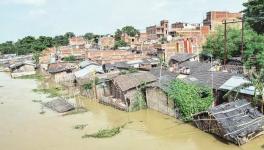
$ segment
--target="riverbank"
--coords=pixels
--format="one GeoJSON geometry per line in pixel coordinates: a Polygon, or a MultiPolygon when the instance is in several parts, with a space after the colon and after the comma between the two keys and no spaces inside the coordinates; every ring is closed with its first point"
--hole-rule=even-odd
{"type": "Polygon", "coordinates": [[[143,110],[138,112],[128,113],[120,111],[80,97],[76,98],[75,101],[78,105],[86,108],[88,112],[81,114],[63,116],[44,108],[45,114],[39,114],[43,109],[39,103],[32,102],[38,100],[46,101],[50,100],[45,94],[35,93],[31,90],[38,88],[38,81],[25,79],[11,79],[8,74],[0,73],[0,88],[0,116],[1,120],[0,125],[0,148],[6,150],[62,150],[84,150],[88,149],[99,150],[109,149],[118,150],[144,150],[148,149],[159,150],[177,150],[181,149],[188,150],[202,150],[206,149],[215,150],[261,150],[264,143],[264,137],[260,137],[241,147],[231,144],[227,144],[222,142],[211,135],[203,132],[190,125],[182,123],[175,119],[151,110],[143,110]],[[83,139],[82,136],[86,134],[91,134],[96,132],[101,129],[112,128],[121,125],[128,122],[131,122],[117,135],[111,138],[101,139],[92,139],[94,138],[83,139]],[[88,124],[83,130],[78,130],[74,129],[75,125],[88,124]]]}

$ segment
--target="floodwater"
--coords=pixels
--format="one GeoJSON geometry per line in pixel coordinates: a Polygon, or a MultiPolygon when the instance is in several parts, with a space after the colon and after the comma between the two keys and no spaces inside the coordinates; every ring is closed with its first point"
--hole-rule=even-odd
{"type": "Polygon", "coordinates": [[[32,100],[47,100],[46,96],[31,91],[40,84],[33,80],[29,80],[11,79],[6,73],[0,73],[0,150],[88,150],[86,149],[94,150],[148,150],[203,150],[207,149],[214,150],[264,150],[264,136],[260,137],[241,147],[223,142],[211,135],[203,132],[188,124],[184,124],[177,120],[154,111],[148,110],[132,113],[121,112],[110,107],[83,99],[78,99],[78,104],[84,106],[89,110],[87,113],[68,116],[63,116],[44,108],[45,114],[39,114],[43,109],[39,103],[32,102],[32,100]],[[85,139],[80,138],[85,134],[93,133],[100,129],[115,127],[128,122],[130,122],[120,133],[114,137],[105,139],[95,139],[91,138],[85,139]],[[77,130],[72,127],[79,124],[89,124],[84,130],[77,130]]]}

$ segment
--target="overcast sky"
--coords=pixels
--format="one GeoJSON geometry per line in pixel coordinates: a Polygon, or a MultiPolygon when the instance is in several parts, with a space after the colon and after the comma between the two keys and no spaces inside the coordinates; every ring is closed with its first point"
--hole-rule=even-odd
{"type": "Polygon", "coordinates": [[[92,32],[101,34],[114,33],[115,30],[125,25],[132,25],[141,30],[144,30],[146,26],[158,24],[161,19],[167,19],[171,22],[181,21],[193,23],[201,23],[204,18],[207,11],[218,10],[237,12],[243,9],[242,4],[244,0],[0,0],[0,43],[9,40],[16,40],[25,36],[30,35],[37,36],[41,35],[52,36],[62,34],[68,31],[73,32],[78,35],[88,32],[92,32]]]}

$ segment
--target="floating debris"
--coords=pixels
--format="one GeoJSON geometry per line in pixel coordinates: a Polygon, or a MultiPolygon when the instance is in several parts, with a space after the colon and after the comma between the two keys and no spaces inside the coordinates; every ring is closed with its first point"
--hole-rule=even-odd
{"type": "Polygon", "coordinates": [[[43,101],[41,100],[32,100],[32,102],[37,103],[41,103],[43,101]]]}
{"type": "Polygon", "coordinates": [[[72,115],[86,113],[88,110],[86,108],[80,107],[79,107],[75,108],[75,109],[65,113],[62,115],[65,116],[72,115]]]}
{"type": "Polygon", "coordinates": [[[60,98],[61,99],[57,99],[46,103],[43,103],[44,106],[53,110],[54,111],[58,112],[59,113],[63,113],[69,111],[74,110],[74,106],[65,100],[60,98]]]}
{"type": "Polygon", "coordinates": [[[4,102],[1,102],[1,104],[4,104],[4,102]]]}
{"type": "Polygon", "coordinates": [[[44,111],[42,111],[38,114],[42,114],[40,115],[47,113],[44,111]]]}
{"type": "Polygon", "coordinates": [[[83,130],[86,126],[87,128],[88,124],[82,124],[74,126],[74,129],[81,130],[83,130]]]}

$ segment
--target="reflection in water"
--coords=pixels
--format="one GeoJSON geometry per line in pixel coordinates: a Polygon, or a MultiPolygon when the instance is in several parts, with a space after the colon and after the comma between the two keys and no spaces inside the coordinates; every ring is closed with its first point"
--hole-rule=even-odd
{"type": "Polygon", "coordinates": [[[177,120],[151,110],[143,110],[138,112],[128,113],[120,111],[114,109],[80,97],[76,97],[76,102],[78,106],[83,106],[88,109],[88,113],[66,116],[62,116],[49,110],[45,109],[46,114],[38,114],[42,111],[40,104],[32,102],[32,100],[38,100],[47,101],[46,96],[32,92],[32,89],[37,88],[38,82],[31,80],[16,80],[12,79],[6,74],[0,73],[0,83],[3,87],[0,88],[0,103],[4,103],[0,107],[0,149],[7,150],[61,150],[85,150],[89,149],[96,150],[112,149],[117,150],[144,150],[148,149],[159,150],[184,150],[202,150],[206,149],[215,150],[259,150],[263,149],[264,137],[260,137],[241,147],[238,147],[232,144],[228,144],[223,142],[211,135],[203,132],[188,124],[184,124],[177,120]],[[91,138],[85,139],[80,138],[85,134],[93,133],[100,129],[113,127],[121,125],[125,123],[129,123],[121,133],[113,138],[103,139],[93,139],[91,138]],[[82,130],[74,130],[73,127],[79,124],[87,124],[87,127],[82,130]]]}

